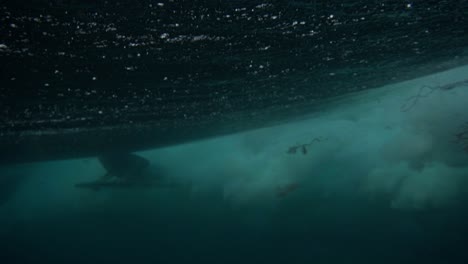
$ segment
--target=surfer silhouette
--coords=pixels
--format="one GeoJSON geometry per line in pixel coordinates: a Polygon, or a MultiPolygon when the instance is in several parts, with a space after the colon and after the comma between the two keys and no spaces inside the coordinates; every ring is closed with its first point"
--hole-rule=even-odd
{"type": "Polygon", "coordinates": [[[151,183],[148,178],[146,171],[151,163],[148,160],[135,154],[127,153],[114,153],[110,154],[105,154],[97,158],[106,171],[106,173],[99,179],[94,181],[75,184],[75,187],[82,188],[89,188],[94,190],[98,190],[103,187],[129,187],[137,185],[150,185],[151,183]]]}

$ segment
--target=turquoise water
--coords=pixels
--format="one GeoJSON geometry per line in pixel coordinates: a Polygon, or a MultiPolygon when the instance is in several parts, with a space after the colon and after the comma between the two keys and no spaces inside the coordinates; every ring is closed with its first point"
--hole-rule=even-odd
{"type": "Polygon", "coordinates": [[[30,1],[2,1],[0,5],[0,263],[427,263],[467,263],[468,169],[468,1],[368,0],[337,1],[323,0],[124,0],[102,1],[62,0],[38,0],[30,1]]]}
{"type": "Polygon", "coordinates": [[[466,140],[455,136],[466,130],[468,93],[466,84],[449,90],[429,89],[425,86],[437,87],[463,80],[468,69],[463,67],[446,72],[385,87],[341,101],[321,112],[290,124],[137,153],[151,162],[148,173],[164,182],[177,183],[170,185],[159,184],[146,188],[104,188],[96,191],[74,187],[76,183],[95,180],[106,172],[94,158],[5,166],[1,167],[0,254],[3,263],[312,263],[467,263],[468,257],[466,251],[468,229],[467,222],[468,154],[464,148],[466,140]]]}

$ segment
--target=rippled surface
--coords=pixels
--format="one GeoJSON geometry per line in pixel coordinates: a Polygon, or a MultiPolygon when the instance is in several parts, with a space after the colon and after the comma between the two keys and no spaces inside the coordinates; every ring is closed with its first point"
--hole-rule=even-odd
{"type": "MultiPolygon", "coordinates": [[[[467,24],[466,17],[467,3],[463,1],[412,2],[390,1],[369,2],[351,1],[333,3],[325,1],[100,1],[96,3],[85,1],[38,1],[25,4],[5,3],[1,9],[0,43],[1,73],[2,82],[0,97],[2,120],[0,125],[3,131],[19,132],[44,129],[93,128],[103,126],[116,127],[135,124],[162,127],[173,131],[181,127],[190,128],[200,122],[214,135],[226,133],[212,124],[235,115],[237,119],[260,121],[248,126],[238,125],[240,130],[261,126],[273,120],[308,112],[323,99],[356,91],[364,90],[446,69],[466,62],[467,24]],[[281,112],[284,116],[272,117],[271,111],[281,112]]],[[[174,141],[187,141],[182,136],[174,141]]]]}

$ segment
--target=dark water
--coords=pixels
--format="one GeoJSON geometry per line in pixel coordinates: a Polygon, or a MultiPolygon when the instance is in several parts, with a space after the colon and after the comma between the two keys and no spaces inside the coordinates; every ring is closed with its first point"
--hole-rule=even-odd
{"type": "Polygon", "coordinates": [[[222,201],[221,193],[206,193],[195,199],[180,198],[175,195],[162,195],[153,200],[148,198],[128,196],[108,203],[97,208],[70,211],[66,207],[51,209],[55,212],[36,212],[39,216],[32,214],[24,218],[14,219],[13,223],[2,223],[2,258],[5,263],[34,263],[38,261],[50,263],[87,263],[91,262],[118,263],[134,262],[145,263],[163,262],[174,263],[192,262],[197,263],[239,263],[255,263],[266,261],[273,263],[300,263],[311,261],[318,263],[341,263],[345,261],[355,263],[411,263],[423,261],[429,263],[465,263],[467,238],[466,217],[466,205],[460,205],[442,209],[402,212],[389,208],[385,201],[369,203],[366,199],[345,194],[330,198],[311,197],[303,192],[298,192],[293,198],[278,202],[274,209],[255,207],[234,209],[227,203],[222,201]]]}
{"type": "MultiPolygon", "coordinates": [[[[468,134],[467,1],[185,1],[113,1],[37,0],[24,4],[2,1],[0,34],[0,263],[438,263],[468,263],[468,134]],[[151,162],[142,172],[152,184],[106,186],[88,190],[75,184],[93,182],[107,173],[95,156],[133,152],[151,162]]],[[[118,167],[131,173],[136,170],[123,162],[118,167]]]]}
{"type": "Polygon", "coordinates": [[[164,146],[248,130],[290,120],[302,115],[321,111],[329,100],[355,92],[368,90],[460,66],[468,63],[466,47],[468,42],[468,3],[464,1],[421,1],[407,2],[398,0],[333,2],[326,0],[302,1],[276,0],[262,1],[226,0],[168,1],[140,0],[97,1],[61,0],[35,0],[21,3],[5,0],[0,11],[0,60],[0,97],[1,129],[0,144],[5,151],[0,154],[0,163],[97,156],[104,151],[138,150],[164,146]]]}
{"type": "Polygon", "coordinates": [[[462,149],[465,143],[452,136],[463,129],[468,92],[465,85],[450,91],[438,91],[419,101],[406,113],[400,107],[428,81],[462,78],[467,67],[383,89],[379,93],[366,95],[349,103],[340,104],[321,116],[281,126],[168,148],[137,153],[152,162],[149,172],[154,176],[182,184],[167,186],[158,184],[150,188],[104,188],[97,191],[75,188],[73,184],[97,179],[105,171],[95,158],[3,167],[3,175],[15,174],[22,181],[16,185],[3,185],[3,192],[11,190],[0,209],[1,255],[5,263],[129,263],[186,263],[306,263],[466,263],[468,256],[466,252],[468,230],[467,223],[468,154],[462,149]],[[307,152],[290,153],[289,148],[306,143],[307,152]]]}

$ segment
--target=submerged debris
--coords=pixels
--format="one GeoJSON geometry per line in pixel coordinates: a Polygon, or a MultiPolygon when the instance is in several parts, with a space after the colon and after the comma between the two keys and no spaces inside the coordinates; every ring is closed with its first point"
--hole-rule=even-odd
{"type": "Polygon", "coordinates": [[[300,144],[295,145],[288,148],[287,153],[290,154],[295,154],[299,152],[299,151],[302,152],[303,155],[306,155],[308,152],[308,148],[313,144],[316,142],[320,142],[326,140],[326,139],[320,137],[318,138],[314,138],[310,143],[300,144]]]}
{"type": "Polygon", "coordinates": [[[425,98],[431,95],[435,90],[446,91],[451,90],[458,87],[463,86],[468,86],[468,79],[466,79],[461,81],[455,82],[440,86],[431,86],[425,85],[420,87],[417,94],[409,97],[406,100],[400,108],[401,112],[407,112],[413,108],[418,102],[420,99],[425,98]]]}

